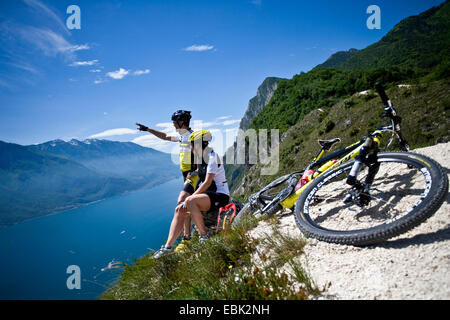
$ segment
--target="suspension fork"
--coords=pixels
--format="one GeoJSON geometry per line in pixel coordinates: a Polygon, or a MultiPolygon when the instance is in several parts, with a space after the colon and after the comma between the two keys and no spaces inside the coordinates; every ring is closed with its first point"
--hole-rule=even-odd
{"type": "Polygon", "coordinates": [[[357,175],[362,164],[368,165],[369,170],[368,174],[365,180],[365,185],[368,186],[372,184],[379,169],[380,165],[377,159],[379,140],[378,136],[369,136],[366,140],[361,148],[357,157],[356,158],[346,182],[348,184],[352,186],[359,187],[363,187],[357,179],[357,175]]]}

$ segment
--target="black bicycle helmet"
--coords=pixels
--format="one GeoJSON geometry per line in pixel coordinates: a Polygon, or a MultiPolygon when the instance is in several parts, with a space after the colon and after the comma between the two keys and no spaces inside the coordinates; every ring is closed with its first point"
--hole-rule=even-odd
{"type": "Polygon", "coordinates": [[[182,121],[186,124],[189,125],[190,119],[192,118],[191,113],[191,111],[181,110],[179,110],[174,113],[173,114],[171,119],[173,120],[171,121],[177,121],[175,122],[182,121]]]}

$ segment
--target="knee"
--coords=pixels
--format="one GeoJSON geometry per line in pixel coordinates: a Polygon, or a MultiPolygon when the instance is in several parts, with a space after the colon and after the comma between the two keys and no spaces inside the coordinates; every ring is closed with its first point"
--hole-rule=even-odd
{"type": "Polygon", "coordinates": [[[190,197],[186,198],[184,202],[187,208],[190,209],[194,207],[195,205],[195,199],[191,198],[193,197],[190,197]]]}
{"type": "Polygon", "coordinates": [[[178,220],[183,219],[187,216],[186,215],[182,213],[179,206],[177,206],[176,210],[175,208],[174,218],[178,220]]]}

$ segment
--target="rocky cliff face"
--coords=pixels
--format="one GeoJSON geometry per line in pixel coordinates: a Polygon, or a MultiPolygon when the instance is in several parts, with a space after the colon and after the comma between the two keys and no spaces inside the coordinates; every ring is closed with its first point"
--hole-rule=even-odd
{"type": "Polygon", "coordinates": [[[248,107],[240,123],[240,129],[246,131],[249,127],[251,122],[256,115],[265,107],[272,97],[277,87],[279,82],[283,78],[269,77],[268,76],[258,88],[256,96],[252,98],[249,102],[248,107]]]}
{"type": "MultiPolygon", "coordinates": [[[[277,87],[279,82],[283,78],[269,77],[268,76],[258,88],[257,95],[250,100],[246,111],[240,123],[240,130],[246,131],[249,127],[251,122],[264,107],[268,104],[274,93],[277,87]]],[[[225,169],[229,186],[232,192],[241,186],[244,173],[252,166],[247,164],[226,164],[225,169]]],[[[236,148],[236,141],[233,146],[228,149],[227,152],[234,152],[234,158],[236,158],[236,148]]]]}

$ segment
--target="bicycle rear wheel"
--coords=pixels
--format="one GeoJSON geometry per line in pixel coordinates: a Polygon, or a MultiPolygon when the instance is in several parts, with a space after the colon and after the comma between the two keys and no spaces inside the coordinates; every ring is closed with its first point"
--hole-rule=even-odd
{"type": "Polygon", "coordinates": [[[235,227],[239,225],[244,216],[245,216],[248,214],[252,214],[251,209],[251,205],[248,201],[238,213],[235,217],[232,223],[232,226],[235,227]]]}
{"type": "MultiPolygon", "coordinates": [[[[448,191],[448,179],[441,166],[433,160],[424,156],[407,152],[387,152],[378,154],[379,169],[368,192],[360,192],[366,199],[364,204],[355,196],[352,201],[343,202],[345,197],[356,192],[345,182],[354,162],[345,163],[333,170],[328,171],[312,181],[300,196],[295,205],[294,214],[297,225],[306,236],[333,243],[356,245],[368,245],[381,242],[410,230],[424,221],[434,213],[444,201],[448,191]]],[[[358,175],[358,180],[363,182],[369,168],[363,164],[358,175]]]]}
{"type": "MultiPolygon", "coordinates": [[[[249,200],[242,208],[237,214],[233,221],[232,225],[237,226],[246,215],[254,215],[258,216],[262,215],[261,210],[264,206],[263,203],[249,200]]],[[[270,217],[282,209],[282,208],[279,204],[275,204],[266,211],[265,210],[264,214],[270,217]]],[[[264,201],[270,202],[275,197],[268,195],[260,195],[259,197],[264,201]]]]}

